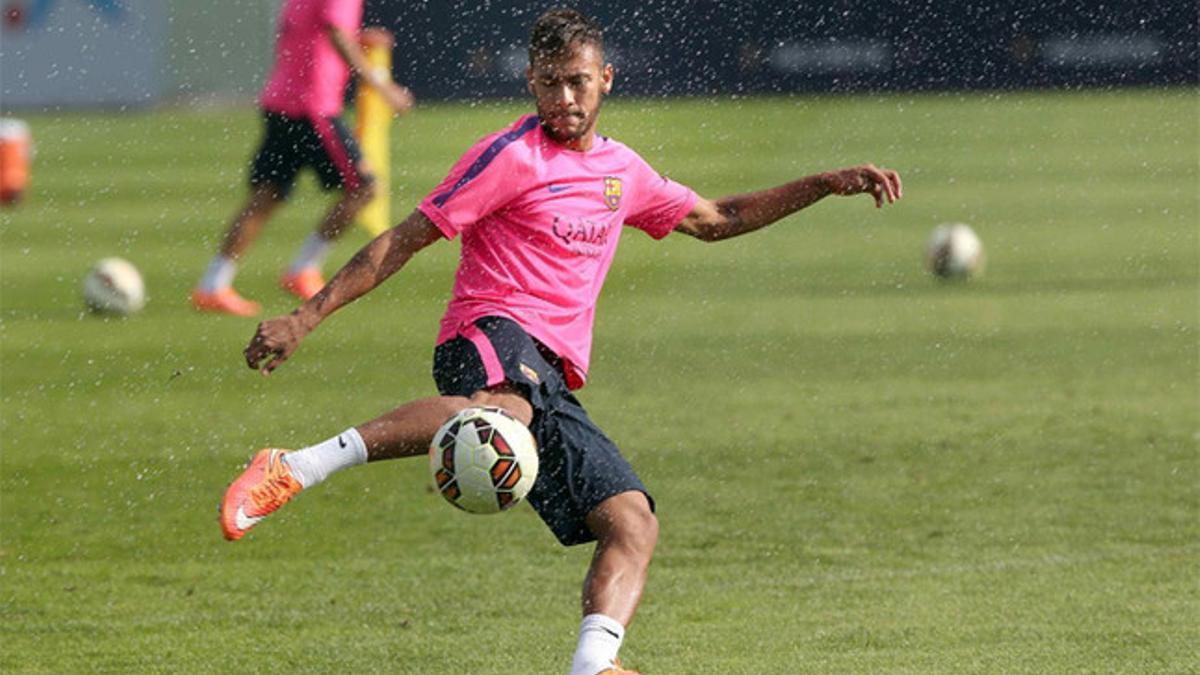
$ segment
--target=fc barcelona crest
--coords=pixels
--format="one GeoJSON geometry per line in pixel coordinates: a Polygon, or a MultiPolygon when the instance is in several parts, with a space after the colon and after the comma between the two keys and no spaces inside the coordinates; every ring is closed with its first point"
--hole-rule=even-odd
{"type": "Polygon", "coordinates": [[[604,177],[604,198],[607,206],[614,211],[619,209],[622,195],[622,183],[620,177],[604,177]]]}

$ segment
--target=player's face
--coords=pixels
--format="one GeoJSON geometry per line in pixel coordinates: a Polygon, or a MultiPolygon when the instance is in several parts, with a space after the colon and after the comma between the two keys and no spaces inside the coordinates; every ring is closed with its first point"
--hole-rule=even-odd
{"type": "Polygon", "coordinates": [[[537,109],[544,131],[553,139],[575,149],[588,150],[603,98],[612,88],[613,72],[611,64],[604,64],[601,51],[591,44],[579,44],[561,55],[536,58],[527,71],[528,90],[535,96],[537,109]]]}

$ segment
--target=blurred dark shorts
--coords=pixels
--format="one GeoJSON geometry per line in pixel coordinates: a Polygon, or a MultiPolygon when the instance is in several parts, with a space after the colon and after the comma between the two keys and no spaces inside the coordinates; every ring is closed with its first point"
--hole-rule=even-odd
{"type": "Polygon", "coordinates": [[[644,493],[653,511],[655,503],[640,479],[613,443],[588,416],[584,408],[566,386],[560,359],[513,321],[498,317],[485,317],[460,328],[458,335],[436,346],[432,373],[441,395],[469,397],[479,390],[505,382],[520,388],[535,410],[530,428],[538,444],[539,474],[527,500],[563,545],[575,545],[596,540],[584,519],[604,500],[630,490],[644,493]]]}
{"type": "Polygon", "coordinates": [[[292,193],[299,171],[306,167],[313,167],[324,190],[341,189],[352,191],[375,180],[373,175],[362,170],[361,151],[353,135],[339,117],[292,117],[279,113],[263,110],[264,130],[261,144],[252,161],[250,176],[250,185],[270,184],[276,187],[282,200],[292,193]]]}

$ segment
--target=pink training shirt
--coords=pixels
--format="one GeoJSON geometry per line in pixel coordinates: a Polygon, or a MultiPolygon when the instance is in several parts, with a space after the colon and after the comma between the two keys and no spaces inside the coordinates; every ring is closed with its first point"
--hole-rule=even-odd
{"type": "Polygon", "coordinates": [[[635,226],[657,239],[667,236],[690,211],[698,198],[692,189],[658,175],[638,154],[615,140],[597,136],[590,152],[570,151],[543,134],[537,115],[526,115],[507,129],[480,140],[457,162],[443,182],[417,207],[450,239],[462,234],[461,254],[452,296],[442,323],[437,343],[453,338],[471,322],[488,315],[510,318],[564,359],[568,384],[573,390],[584,385],[589,361],[596,301],[615,254],[622,225],[635,226]]]}
{"type": "Polygon", "coordinates": [[[278,19],[274,66],[260,97],[260,103],[264,109],[294,117],[331,117],[342,113],[344,91],[350,75],[350,68],[338,53],[326,31],[329,25],[343,29],[351,35],[357,35],[362,20],[363,0],[285,0],[278,19]]]}

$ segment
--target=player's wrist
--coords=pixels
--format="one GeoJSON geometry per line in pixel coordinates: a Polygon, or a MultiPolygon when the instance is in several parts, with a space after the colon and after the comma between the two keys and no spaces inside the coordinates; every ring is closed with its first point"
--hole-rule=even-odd
{"type": "Polygon", "coordinates": [[[292,314],[306,335],[314,329],[315,329],[324,318],[316,308],[311,306],[312,301],[310,300],[298,307],[292,314]]]}

